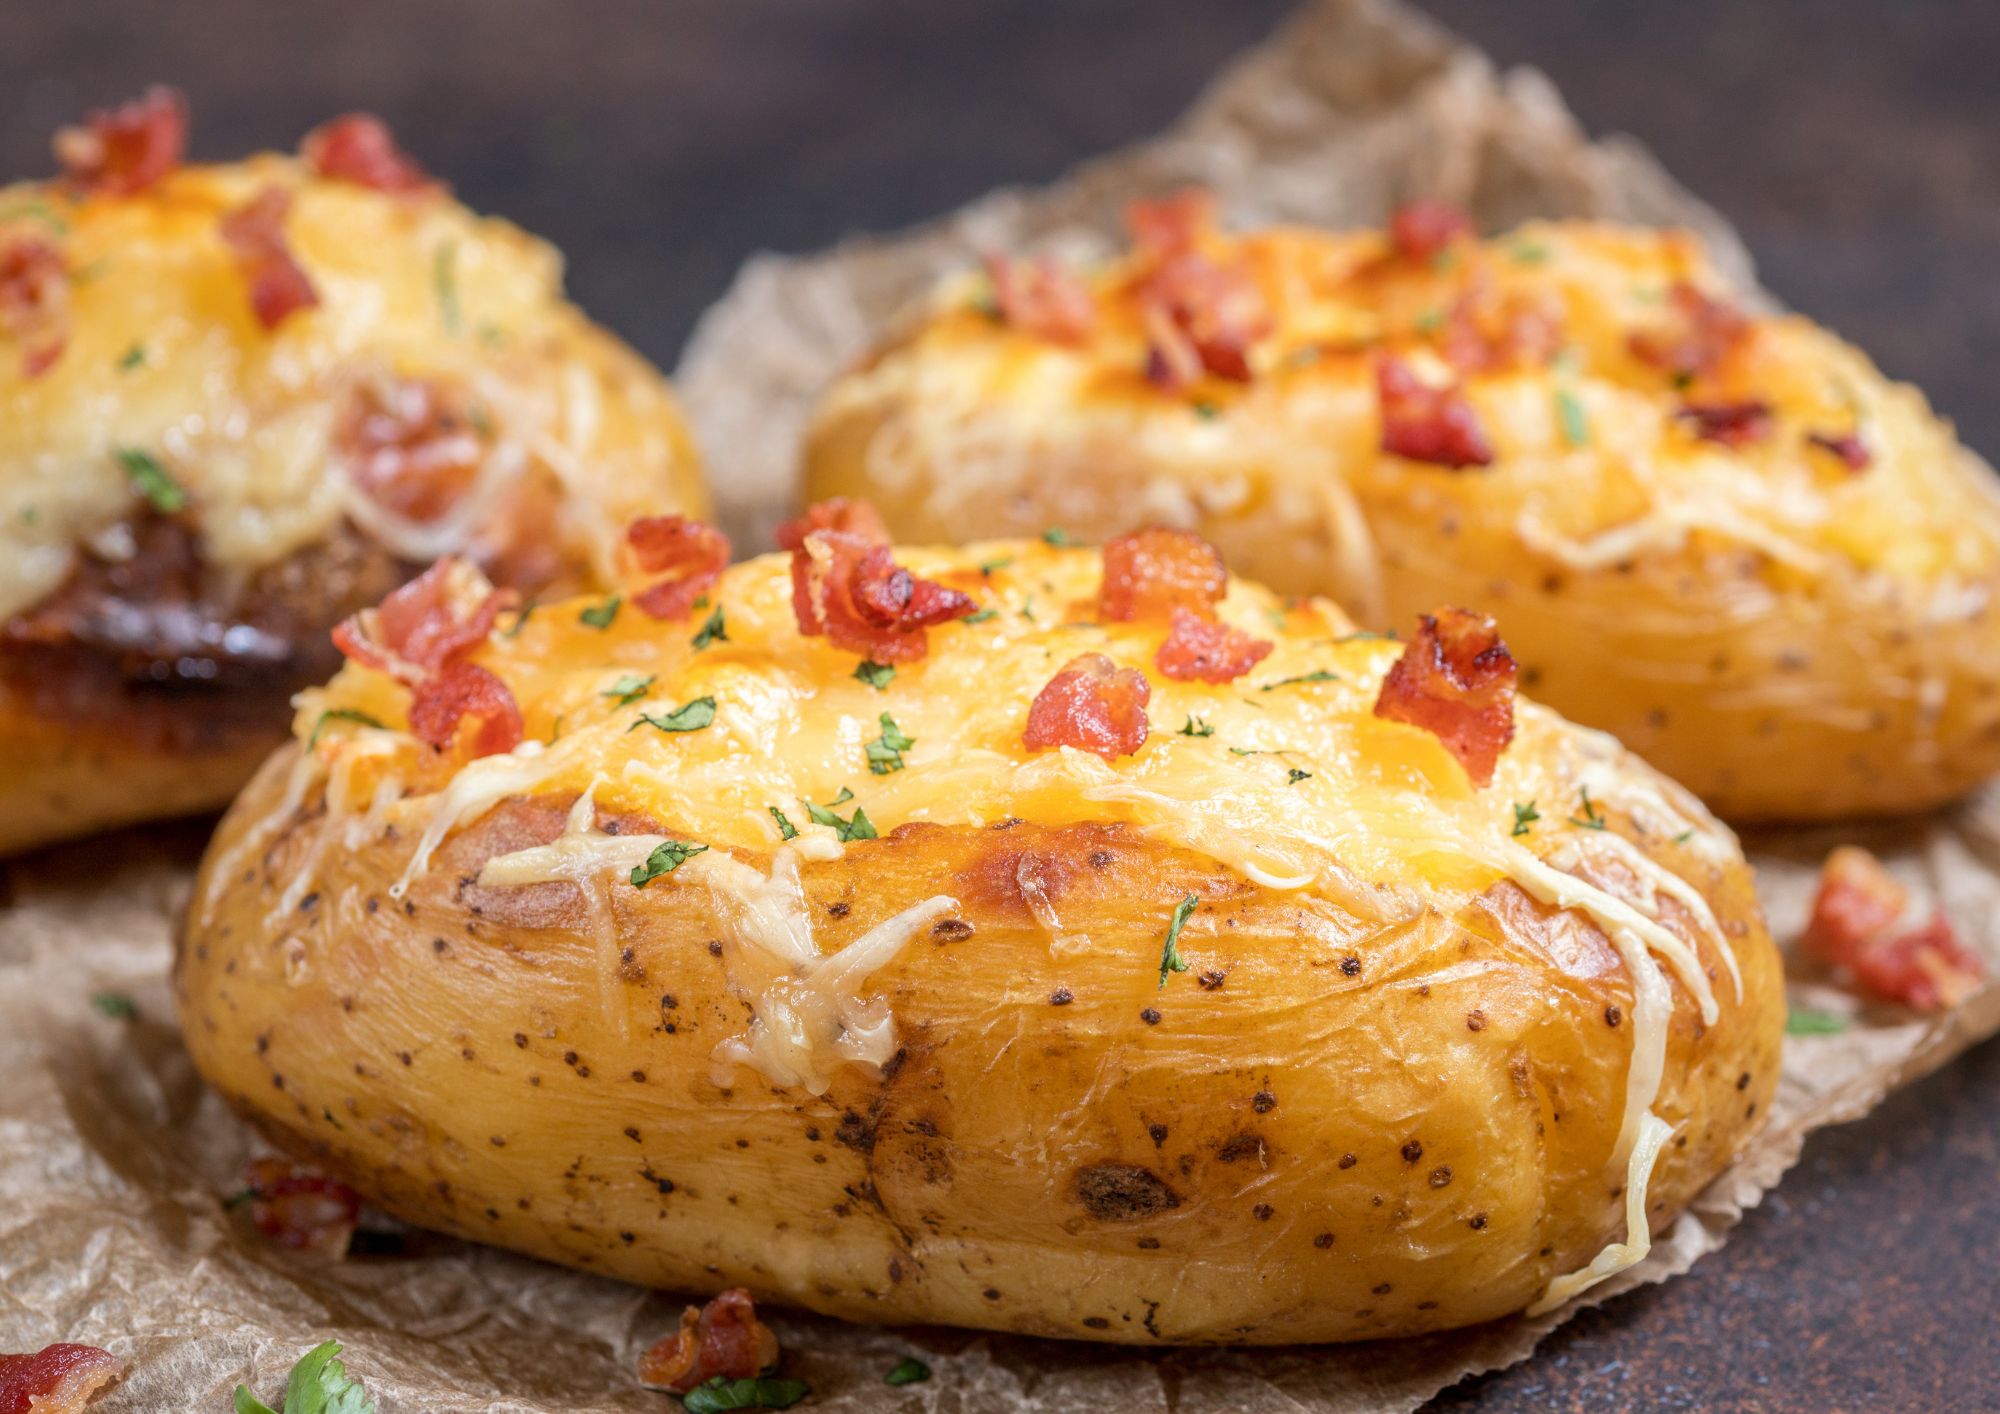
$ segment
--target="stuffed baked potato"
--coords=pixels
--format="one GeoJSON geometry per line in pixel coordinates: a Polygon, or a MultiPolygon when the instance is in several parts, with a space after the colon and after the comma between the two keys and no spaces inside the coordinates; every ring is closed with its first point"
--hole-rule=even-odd
{"type": "Polygon", "coordinates": [[[218,167],[181,163],[187,116],[177,95],[161,91],[57,139],[64,177],[0,189],[0,748],[12,764],[0,781],[0,850],[226,802],[283,735],[289,694],[333,671],[327,629],[448,551],[468,555],[523,594],[577,591],[605,581],[604,547],[640,508],[706,506],[689,440],[662,378],[562,298],[557,254],[505,222],[476,217],[413,164],[373,118],[344,117],[309,135],[298,158],[270,154],[218,167]]]}
{"type": "Polygon", "coordinates": [[[1193,536],[1154,531],[1098,551],[1028,541],[892,551],[853,506],[790,527],[791,551],[720,572],[713,539],[677,520],[633,528],[639,561],[669,576],[643,592],[500,615],[461,568],[420,634],[388,607],[345,633],[355,664],[302,699],[295,734],[228,814],[200,874],[175,966],[180,1018],[202,1074],[273,1139],[406,1220],[639,1282],[703,1292],[732,1286],[854,1320],[938,1322],[1133,1343],[1335,1341],[1441,1329],[1555,1302],[1635,1257],[1754,1132],[1779,1074],[1781,975],[1735,838],[1686,793],[1610,741],[1512,695],[1512,661],[1476,615],[1439,614],[1409,647],[1354,627],[1328,600],[1288,601],[1234,578],[1193,536]]]}
{"type": "Polygon", "coordinates": [[[1910,810],[1952,799],[2000,769],[2000,517],[1986,470],[1910,387],[1887,381],[1863,354],[1803,318],[1755,316],[1739,308],[1689,235],[1544,222],[1483,243],[1451,210],[1424,203],[1400,211],[1389,233],[1218,232],[1196,198],[1136,206],[1132,254],[1082,275],[1048,261],[992,260],[988,275],[959,280],[824,396],[805,450],[808,494],[870,496],[900,537],[956,540],[1058,525],[1097,540],[1152,519],[1200,530],[1240,569],[1286,592],[1329,592],[1377,627],[1442,603],[1474,604],[1501,616],[1534,692],[1563,712],[1611,732],[1730,818],[1811,818],[1910,810]]]}

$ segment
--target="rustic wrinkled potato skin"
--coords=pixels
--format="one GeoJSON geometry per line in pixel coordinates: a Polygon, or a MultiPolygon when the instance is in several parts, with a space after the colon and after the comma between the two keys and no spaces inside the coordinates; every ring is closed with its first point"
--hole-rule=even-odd
{"type": "MultiPolygon", "coordinates": [[[[904,827],[803,872],[823,952],[944,887],[960,902],[870,982],[891,1003],[903,1051],[879,1078],[850,1065],[825,1098],[774,1090],[747,1069],[725,1090],[710,1081],[711,1049],[744,1027],[747,1008],[726,989],[720,927],[689,889],[615,890],[618,975],[603,979],[571,884],[489,889],[471,883],[485,859],[557,836],[568,798],[509,801],[453,838],[401,903],[387,895],[411,848],[406,827],[323,860],[317,889],[290,917],[266,918],[326,818],[310,801],[235,878],[201,877],[174,975],[184,1033],[202,1074],[272,1139],[409,1221],[640,1283],[702,1293],[730,1286],[851,1320],[936,1322],[1131,1344],[1339,1341],[1450,1328],[1514,1312],[1624,1231],[1618,1178],[1607,1171],[1629,1055],[1631,989],[1603,934],[1501,882],[1455,915],[1374,931],[1328,902],[1267,890],[1120,826],[904,827]],[[1023,900],[1024,881],[1039,886],[1092,947],[1055,956],[1023,900]],[[1181,942],[1190,969],[1158,987],[1162,920],[1187,892],[1202,900],[1181,942]]],[[[1663,1229],[1753,1131],[1777,1084],[1783,1010],[1779,965],[1741,864],[1689,876],[1710,901],[1745,975],[1741,1003],[1706,946],[1721,1016],[1705,1029],[1677,985],[1659,1114],[1676,1127],[1650,1188],[1652,1222],[1663,1229]]],[[[274,759],[225,820],[207,869],[275,807],[293,750],[274,759]]]]}

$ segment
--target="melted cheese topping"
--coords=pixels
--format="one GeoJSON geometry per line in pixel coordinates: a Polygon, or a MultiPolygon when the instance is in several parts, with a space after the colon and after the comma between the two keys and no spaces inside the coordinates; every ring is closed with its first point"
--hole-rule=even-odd
{"type": "Polygon", "coordinates": [[[1673,1133],[1673,1126],[1649,1113],[1628,1160],[1625,1186],[1627,1237],[1625,1242],[1607,1245],[1585,1268],[1556,1278],[1525,1314],[1534,1317],[1555,1309],[1571,1298],[1643,1260],[1651,1248],[1651,1233],[1646,1211],[1650,1180],[1665,1142],[1673,1133]]]}
{"type": "Polygon", "coordinates": [[[562,299],[560,258],[551,248],[502,221],[479,218],[445,194],[390,194],[314,177],[293,159],[268,154],[232,165],[183,168],[138,196],[77,196],[52,183],[0,188],[0,246],[29,237],[57,245],[69,269],[68,345],[42,377],[25,377],[20,342],[0,332],[0,617],[27,608],[62,582],[82,541],[116,559],[119,526],[144,506],[117,454],[126,448],[151,454],[184,489],[210,564],[246,574],[320,540],[345,514],[401,556],[420,562],[449,551],[483,552],[504,545],[508,493],[526,475],[551,478],[560,492],[551,523],[535,527],[586,565],[603,556],[626,520],[664,507],[704,505],[685,431],[661,377],[562,299]],[[452,512],[430,525],[407,521],[349,485],[334,437],[345,402],[361,384],[389,377],[424,377],[464,390],[473,400],[483,456],[472,487],[452,512]],[[253,318],[245,281],[218,230],[222,216],[271,184],[295,194],[284,232],[322,302],[267,331],[253,318]]]}

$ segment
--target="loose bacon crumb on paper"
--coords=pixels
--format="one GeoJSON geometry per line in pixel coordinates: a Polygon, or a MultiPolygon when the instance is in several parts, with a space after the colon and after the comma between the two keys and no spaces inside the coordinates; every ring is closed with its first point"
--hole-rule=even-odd
{"type": "Polygon", "coordinates": [[[64,127],[56,133],[53,144],[56,159],[67,181],[85,190],[115,195],[131,195],[152,186],[180,165],[184,154],[188,129],[188,111],[184,96],[170,87],[154,86],[139,98],[114,109],[89,110],[81,126],[64,127]]]}
{"type": "Polygon", "coordinates": [[[273,330],[291,315],[319,305],[317,292],[289,248],[283,224],[292,204],[292,193],[274,184],[266,187],[248,202],[223,216],[220,226],[220,236],[233,253],[249,290],[251,307],[263,329],[273,330]]]}
{"type": "Polygon", "coordinates": [[[1104,654],[1086,653],[1070,661],[1040,690],[1030,707],[1023,742],[1030,752],[1065,746],[1094,753],[1108,761],[1140,751],[1150,730],[1146,712],[1151,686],[1139,669],[1119,668],[1104,654]]]}
{"type": "Polygon", "coordinates": [[[102,1349],[82,1344],[53,1344],[33,1354],[0,1354],[0,1414],[79,1414],[125,1376],[124,1363],[102,1349]]]}
{"type": "Polygon", "coordinates": [[[1861,990],[1874,998],[1925,1011],[1948,1009],[1964,999],[1986,975],[1983,961],[1963,945],[1948,919],[1940,912],[1918,928],[1897,930],[1910,900],[1907,892],[1867,850],[1846,845],[1831,852],[1824,864],[1808,925],[1801,939],[1802,950],[1826,964],[1848,970],[1861,990]]]}
{"type": "Polygon", "coordinates": [[[728,1289],[699,1308],[690,1305],[683,1310],[677,1330],[657,1342],[641,1356],[637,1373],[642,1384],[683,1394],[716,1377],[732,1380],[753,1378],[776,1365],[781,1351],[775,1335],[757,1318],[750,1292],[741,1288],[728,1289]]]}
{"type": "Polygon", "coordinates": [[[1476,230],[1470,216],[1455,204],[1440,199],[1424,198],[1407,202],[1394,209],[1389,222],[1389,236],[1399,254],[1412,260],[1428,261],[1447,249],[1457,240],[1473,236],[1476,230]]]}
{"type": "Polygon", "coordinates": [[[518,704],[505,683],[490,671],[473,663],[453,662],[415,687],[408,715],[411,733],[440,751],[455,745],[461,724],[470,718],[477,726],[468,743],[469,755],[474,759],[511,750],[523,740],[524,722],[518,704]]]}
{"type": "Polygon", "coordinates": [[[1770,403],[1751,400],[1731,403],[1685,404],[1676,413],[1696,436],[1735,449],[1740,449],[1768,439],[1775,427],[1774,413],[1770,403]]]}
{"type": "Polygon", "coordinates": [[[1457,386],[1432,387],[1422,382],[1403,360],[1387,356],[1377,363],[1377,381],[1382,427],[1382,449],[1389,454],[1455,469],[1491,464],[1495,454],[1476,413],[1457,386]]]}
{"type": "Polygon", "coordinates": [[[1669,319],[1658,328],[1633,332],[1628,339],[1628,347],[1637,358],[1678,378],[1690,379],[1713,371],[1752,331],[1751,321],[1731,304],[1708,295],[1684,279],[1675,283],[1668,294],[1669,319]]]}
{"type": "Polygon", "coordinates": [[[1807,438],[1809,444],[1827,451],[1842,461],[1850,472],[1858,473],[1866,470],[1873,462],[1873,453],[1859,433],[1833,434],[1810,433],[1807,438]]]}
{"type": "Polygon", "coordinates": [[[793,606],[801,634],[827,637],[833,646],[885,664],[918,661],[928,653],[927,628],[966,616],[977,607],[969,595],[917,577],[894,562],[879,515],[868,504],[840,498],[811,506],[806,514],[779,527],[777,544],[792,551],[793,606]]]}
{"type": "Polygon", "coordinates": [[[67,343],[69,282],[67,263],[58,247],[35,236],[21,236],[0,249],[0,332],[23,345],[23,376],[33,379],[48,371],[60,357],[67,343]]]}
{"type": "Polygon", "coordinates": [[[1048,255],[1030,260],[992,254],[984,259],[1000,315],[1008,325],[1051,342],[1075,345],[1087,340],[1096,327],[1096,309],[1089,291],[1076,274],[1048,255]]]}
{"type": "Polygon", "coordinates": [[[1402,722],[1430,732],[1458,759],[1477,788],[1490,784],[1498,757],[1512,739],[1517,667],[1490,617],[1460,609],[1441,609],[1437,614],[1420,616],[1418,632],[1385,678],[1374,711],[1377,717],[1402,722]]]}
{"type": "Polygon", "coordinates": [[[1273,650],[1273,643],[1176,606],[1171,612],[1171,627],[1154,660],[1163,674],[1173,680],[1226,684],[1245,674],[1273,650]]]}
{"type": "Polygon", "coordinates": [[[1222,557],[1205,539],[1191,532],[1154,526],[1118,537],[1103,546],[1103,576],[1099,596],[1099,612],[1107,619],[1124,622],[1144,617],[1163,616],[1176,606],[1205,614],[1226,594],[1227,573],[1222,557]]]}
{"type": "Polygon", "coordinates": [[[429,379],[387,377],[359,383],[349,398],[333,439],[353,483],[374,501],[404,518],[427,524],[442,517],[456,505],[475,480],[484,456],[484,445],[463,407],[464,397],[429,379]]]}
{"type": "Polygon", "coordinates": [[[318,176],[351,182],[380,191],[397,192],[428,190],[437,186],[433,178],[398,145],[386,123],[370,113],[349,113],[316,127],[301,141],[300,156],[318,176]]]}
{"type": "Polygon", "coordinates": [[[264,1157],[247,1163],[244,1172],[250,1219],[263,1235],[283,1247],[344,1256],[359,1218],[361,1204],[357,1193],[345,1184],[279,1157],[264,1157]]]}
{"type": "Polygon", "coordinates": [[[709,524],[678,515],[643,517],[626,528],[625,556],[636,578],[645,577],[654,581],[631,595],[636,606],[654,620],[679,620],[691,616],[695,603],[718,581],[729,560],[730,543],[721,532],[709,524]]]}

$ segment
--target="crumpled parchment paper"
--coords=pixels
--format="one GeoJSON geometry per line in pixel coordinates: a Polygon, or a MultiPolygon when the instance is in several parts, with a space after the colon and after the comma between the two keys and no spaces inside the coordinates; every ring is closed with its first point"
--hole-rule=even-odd
{"type": "MultiPolygon", "coordinates": [[[[293,1359],[323,1338],[338,1338],[385,1413],[608,1414],[677,1408],[633,1379],[638,1352],[672,1325],[679,1300],[447,1239],[396,1228],[341,1264],[281,1252],[224,1207],[253,1141],[194,1075],[174,1028],[167,979],[173,929],[203,837],[196,826],[91,841],[0,867],[0,1351],[32,1350],[61,1339],[109,1347],[133,1372],[102,1410],[222,1414],[237,1381],[275,1396],[293,1359]],[[130,997],[136,1018],[103,1015],[94,997],[130,997]]],[[[1217,189],[1236,220],[1376,221],[1401,196],[1421,191],[1460,197],[1490,226],[1534,215],[1598,215],[1699,227],[1748,287],[1749,263],[1726,227],[1628,142],[1586,143],[1546,82],[1532,73],[1497,74],[1485,60],[1406,11],[1375,0],[1323,0],[1224,75],[1184,121],[1156,142],[1093,163],[1045,193],[1000,192],[921,232],[802,259],[759,257],[699,329],[680,376],[739,546],[759,546],[791,499],[796,436],[814,392],[899,308],[980,247],[1044,240],[1069,251],[1101,248],[1127,196],[1197,180],[1217,189]]],[[[1521,1360],[1563,1314],[1403,1342],[1283,1350],[1145,1352],[944,1330],[880,1330],[776,1314],[789,1372],[812,1383],[814,1411],[902,1410],[957,1414],[1108,1409],[1199,1414],[1408,1410],[1463,1376],[1521,1360]],[[931,1382],[890,1390],[881,1376],[912,1353],[933,1367],[931,1382]]],[[[2000,1028],[2000,984],[1940,1020],[1865,1009],[1805,969],[1792,983],[1792,1005],[1851,1019],[1839,1034],[1791,1037],[1769,1126],[1636,1268],[1590,1293],[1587,1304],[1678,1273],[1712,1249],[1794,1160],[1807,1130],[1861,1115],[1885,1094],[2000,1028]]],[[[2000,793],[1940,817],[1868,831],[1785,832],[1750,840],[1774,932],[1796,933],[1823,853],[1843,839],[1868,844],[1949,914],[2000,975],[2000,793]]]]}

